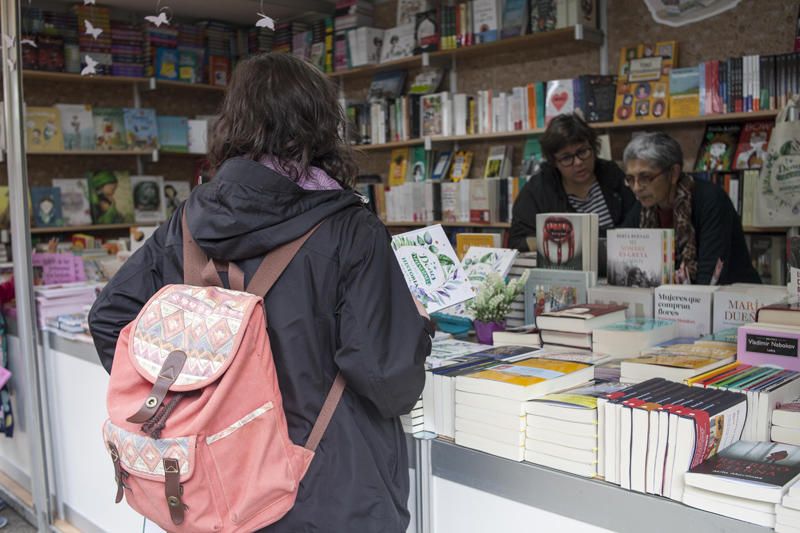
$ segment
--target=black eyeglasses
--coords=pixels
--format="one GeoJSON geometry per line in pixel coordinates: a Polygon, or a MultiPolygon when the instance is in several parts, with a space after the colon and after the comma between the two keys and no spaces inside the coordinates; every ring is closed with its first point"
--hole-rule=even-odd
{"type": "Polygon", "coordinates": [[[573,153],[563,154],[565,155],[557,156],[555,159],[558,164],[564,167],[568,167],[573,165],[575,157],[583,161],[587,160],[593,153],[592,148],[587,146],[580,149],[573,153]]]}
{"type": "Polygon", "coordinates": [[[659,177],[667,172],[670,169],[664,169],[659,172],[655,174],[651,174],[646,172],[638,175],[625,175],[624,180],[625,184],[630,188],[633,188],[634,183],[638,181],[639,185],[643,187],[646,187],[659,177]]]}

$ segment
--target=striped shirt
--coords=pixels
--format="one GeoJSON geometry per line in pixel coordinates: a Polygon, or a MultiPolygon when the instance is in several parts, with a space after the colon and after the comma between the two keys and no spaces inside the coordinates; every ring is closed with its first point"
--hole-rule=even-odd
{"type": "Polygon", "coordinates": [[[582,199],[572,194],[568,194],[568,200],[573,209],[580,213],[596,213],[598,217],[600,229],[613,228],[614,224],[610,214],[600,187],[598,182],[595,181],[592,185],[586,198],[582,199]]]}

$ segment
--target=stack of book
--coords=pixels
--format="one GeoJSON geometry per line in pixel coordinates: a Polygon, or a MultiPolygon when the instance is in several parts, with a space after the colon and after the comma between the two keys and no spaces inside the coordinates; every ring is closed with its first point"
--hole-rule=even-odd
{"type": "Polygon", "coordinates": [[[459,374],[455,379],[456,396],[455,443],[516,461],[522,461],[525,456],[526,427],[525,401],[579,385],[593,379],[593,365],[568,361],[538,358],[534,355],[519,359],[489,363],[459,374]]]}
{"type": "Polygon", "coordinates": [[[771,421],[770,438],[773,442],[795,445],[800,445],[800,398],[797,398],[792,401],[784,404],[779,404],[772,413],[771,421]]]}
{"type": "Polygon", "coordinates": [[[800,372],[785,370],[779,367],[751,365],[737,362],[688,380],[688,383],[696,387],[718,390],[729,390],[743,393],[746,397],[748,406],[743,438],[749,440],[770,440],[770,427],[773,412],[778,405],[791,401],[800,395],[800,372]]]}
{"type": "Polygon", "coordinates": [[[90,55],[93,60],[97,62],[96,73],[107,75],[111,74],[112,60],[112,37],[110,19],[110,9],[106,7],[100,7],[92,5],[74,5],[73,10],[77,17],[79,29],[79,46],[82,64],[85,64],[85,56],[90,55]],[[101,31],[98,36],[97,30],[101,31]]]}
{"type": "MultiPolygon", "coordinates": [[[[523,252],[518,255],[513,264],[508,275],[509,280],[519,278],[527,271],[533,271],[537,265],[536,251],[531,252],[523,252]]],[[[525,320],[525,297],[524,293],[517,296],[511,305],[511,309],[506,319],[506,323],[509,328],[534,324],[525,320]]]]}
{"type": "Polygon", "coordinates": [[[626,306],[625,315],[625,319],[637,319],[654,318],[654,288],[650,287],[632,287],[616,286],[604,284],[589,288],[588,295],[588,303],[597,304],[614,304],[626,306]]]}
{"type": "Polygon", "coordinates": [[[782,499],[781,504],[776,505],[775,511],[776,517],[775,526],[775,531],[779,533],[800,533],[800,483],[794,482],[790,487],[782,499]]]}
{"type": "Polygon", "coordinates": [[[677,337],[677,330],[675,322],[651,319],[630,319],[623,322],[620,322],[594,330],[592,336],[592,347],[593,351],[616,357],[632,357],[637,356],[646,349],[668,341],[677,337]]]}
{"type": "Polygon", "coordinates": [[[525,460],[586,477],[593,477],[604,474],[603,468],[600,462],[604,457],[604,450],[600,448],[602,441],[598,439],[598,415],[603,416],[604,412],[598,413],[597,398],[619,390],[625,386],[618,383],[598,381],[594,383],[558,393],[550,394],[527,402],[526,407],[527,418],[525,450],[525,460]]]}
{"type": "Polygon", "coordinates": [[[592,349],[592,331],[597,328],[625,321],[625,306],[600,304],[577,304],[555,311],[544,312],[536,318],[536,323],[540,331],[542,342],[546,345],[558,345],[577,348],[592,349]]]}
{"type": "Polygon", "coordinates": [[[49,319],[63,315],[68,315],[85,306],[93,304],[96,298],[96,286],[92,283],[73,283],[60,285],[40,286],[35,288],[37,315],[40,327],[46,327],[49,319]]]}
{"type": "Polygon", "coordinates": [[[683,495],[685,472],[740,439],[744,428],[747,405],[744,395],[732,392],[702,389],[671,382],[658,377],[607,395],[599,400],[598,409],[602,403],[605,414],[600,430],[604,436],[605,464],[605,479],[629,490],[660,495],[680,501],[683,495]]]}
{"type": "Polygon", "coordinates": [[[756,313],[761,308],[784,300],[789,296],[785,287],[756,284],[736,283],[728,286],[722,286],[714,293],[713,310],[714,317],[713,322],[713,329],[715,333],[725,329],[737,327],[756,321],[756,313]]]}
{"type": "Polygon", "coordinates": [[[144,39],[139,25],[125,24],[114,20],[111,25],[111,49],[112,57],[111,74],[117,76],[143,77],[145,73],[144,39]]]}
{"type": "Polygon", "coordinates": [[[144,26],[143,32],[144,37],[145,73],[147,77],[155,76],[157,63],[157,53],[158,49],[176,49],[178,45],[178,29],[163,24],[158,27],[149,23],[144,26]]]}
{"type": "Polygon", "coordinates": [[[637,383],[655,377],[660,377],[677,382],[683,382],[691,378],[708,372],[733,362],[736,355],[736,345],[681,338],[661,344],[651,349],[644,350],[639,358],[626,359],[621,362],[621,381],[625,383],[637,383]]]}
{"type": "Polygon", "coordinates": [[[687,505],[767,527],[776,527],[776,513],[781,512],[781,522],[787,525],[797,524],[796,515],[780,505],[790,486],[794,484],[800,475],[800,448],[791,445],[743,440],[735,443],[702,463],[695,466],[685,475],[686,488],[682,501],[687,505]]]}
{"type": "Polygon", "coordinates": [[[738,358],[741,362],[749,364],[768,364],[775,365],[792,370],[800,371],[800,300],[795,299],[783,303],[773,304],[759,309],[755,323],[746,324],[738,328],[738,358]]]}
{"type": "Polygon", "coordinates": [[[223,86],[228,84],[232,68],[232,55],[235,44],[235,33],[233,27],[229,24],[217,21],[209,21],[200,24],[205,28],[208,79],[210,84],[223,86]]]}
{"type": "MultiPolygon", "coordinates": [[[[543,313],[559,310],[572,305],[586,303],[588,290],[595,283],[596,275],[595,271],[581,270],[567,270],[543,268],[536,268],[531,271],[525,286],[524,299],[525,312],[524,321],[529,324],[536,323],[536,318],[543,313]]],[[[537,253],[537,263],[541,264],[542,254],[537,253]]]]}

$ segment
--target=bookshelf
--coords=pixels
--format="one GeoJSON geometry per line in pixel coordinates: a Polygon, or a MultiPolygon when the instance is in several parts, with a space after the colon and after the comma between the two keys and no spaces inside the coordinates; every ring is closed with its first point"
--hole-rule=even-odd
{"type": "Polygon", "coordinates": [[[77,226],[45,227],[34,227],[30,229],[31,234],[57,234],[78,232],[99,231],[109,231],[124,230],[143,224],[135,224],[126,223],[122,224],[101,224],[77,226]]]}
{"type": "Polygon", "coordinates": [[[43,151],[27,152],[26,156],[154,156],[163,152],[156,150],[64,150],[62,151],[43,151]]]}
{"type": "Polygon", "coordinates": [[[599,30],[577,25],[572,27],[564,28],[546,32],[529,34],[471,46],[416,55],[384,63],[364,66],[328,74],[334,79],[352,78],[369,76],[381,71],[424,67],[429,63],[446,63],[450,60],[461,58],[488,58],[497,54],[508,53],[525,54],[526,59],[549,56],[556,47],[559,55],[569,55],[600,48],[604,40],[604,33],[599,30]]]}
{"type": "MultiPolygon", "coordinates": [[[[627,123],[601,122],[589,124],[592,128],[605,131],[621,130],[638,128],[642,129],[649,128],[679,127],[718,122],[739,122],[774,119],[778,111],[758,111],[756,112],[705,115],[694,117],[641,121],[627,123]]],[[[457,136],[438,136],[430,137],[430,143],[461,142],[480,142],[513,139],[542,134],[545,130],[544,128],[534,128],[536,129],[457,136]]],[[[356,148],[361,151],[374,151],[421,145],[425,142],[424,138],[417,138],[406,141],[396,141],[382,144],[366,145],[357,145],[356,148]]]]}
{"type": "Polygon", "coordinates": [[[81,76],[80,74],[61,72],[55,72],[32,70],[23,70],[23,80],[40,80],[60,82],[77,82],[95,84],[135,84],[147,86],[151,89],[155,89],[161,86],[172,88],[176,87],[209,91],[224,92],[226,87],[200,83],[191,83],[158,79],[156,78],[102,75],[90,76],[81,76]]]}

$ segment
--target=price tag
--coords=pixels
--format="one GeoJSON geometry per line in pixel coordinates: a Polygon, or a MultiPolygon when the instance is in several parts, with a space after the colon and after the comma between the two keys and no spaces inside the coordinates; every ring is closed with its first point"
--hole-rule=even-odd
{"type": "Polygon", "coordinates": [[[422,67],[426,67],[430,66],[430,57],[428,52],[423,52],[422,55],[422,67]]]}
{"type": "Polygon", "coordinates": [[[428,151],[432,150],[432,144],[431,137],[429,136],[425,136],[424,139],[424,148],[427,152],[428,151]]]}

